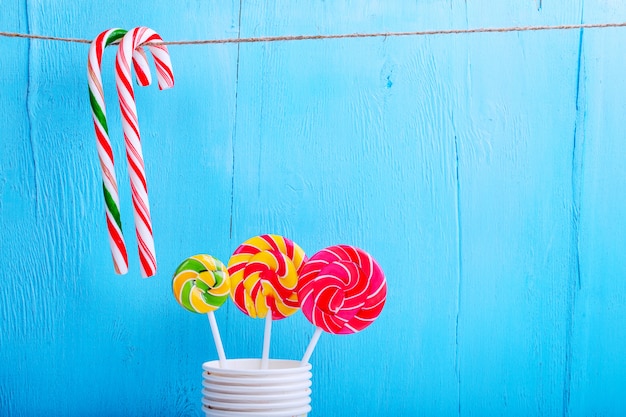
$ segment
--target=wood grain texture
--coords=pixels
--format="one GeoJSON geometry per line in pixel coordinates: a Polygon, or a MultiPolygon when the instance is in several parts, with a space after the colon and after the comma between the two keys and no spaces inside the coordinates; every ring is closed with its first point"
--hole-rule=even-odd
{"type": "MultiPolygon", "coordinates": [[[[237,245],[257,233],[279,233],[296,241],[310,255],[329,245],[347,243],[366,249],[379,261],[388,278],[388,302],[377,322],[361,333],[348,336],[323,335],[313,355],[313,416],[483,416],[502,415],[617,416],[625,414],[624,317],[626,310],[626,249],[624,136],[624,29],[170,47],[176,86],[160,93],[155,86],[136,90],[158,261],[157,277],[140,280],[123,140],[113,76],[114,47],[105,54],[103,76],[120,189],[122,216],[130,257],[130,275],[114,276],[107,243],[99,171],[87,97],[86,45],[0,38],[0,360],[0,415],[200,416],[201,363],[217,358],[206,317],[183,311],[171,295],[171,274],[184,258],[204,251],[226,262],[237,245]]],[[[0,30],[89,38],[110,27],[150,26],[166,40],[583,23],[626,20],[626,5],[606,0],[501,2],[447,1],[215,1],[86,3],[79,6],[69,1],[0,0],[0,30]]],[[[251,320],[229,302],[216,313],[227,357],[259,357],[263,320],[251,320]]],[[[314,330],[302,313],[274,323],[270,357],[300,358],[314,330]]]]}
{"type": "MultiPolygon", "coordinates": [[[[573,299],[574,307],[572,311],[570,416],[588,416],[592,415],[617,416],[626,414],[626,400],[623,395],[626,370],[626,364],[623,359],[626,346],[626,328],[624,324],[626,309],[626,261],[622,253],[626,240],[626,224],[623,214],[626,202],[623,190],[626,183],[626,165],[624,161],[626,132],[624,125],[626,83],[620,68],[625,65],[625,57],[619,50],[621,36],[612,31],[602,32],[585,31],[581,39],[582,53],[580,67],[577,128],[577,168],[579,180],[576,184],[578,196],[576,204],[577,216],[578,278],[573,299]]],[[[626,19],[626,10],[607,2],[596,4],[585,2],[584,21],[595,21],[602,19],[626,19]]]]}
{"type": "MultiPolygon", "coordinates": [[[[566,415],[567,403],[563,397],[568,369],[568,315],[571,309],[568,291],[575,279],[571,266],[576,259],[571,244],[573,202],[572,165],[579,38],[577,31],[547,34],[519,33],[494,38],[479,36],[467,40],[467,59],[468,83],[457,117],[458,141],[461,239],[461,281],[459,325],[460,415],[566,415]]],[[[575,2],[555,6],[548,20],[540,15],[549,11],[545,1],[541,11],[524,4],[485,8],[468,3],[468,27],[478,27],[502,24],[490,19],[511,15],[510,24],[557,24],[580,21],[581,6],[575,2]]]]}
{"type": "MultiPolygon", "coordinates": [[[[459,68],[456,58],[445,52],[445,40],[413,39],[378,39],[241,46],[240,60],[234,196],[233,235],[237,241],[265,230],[292,236],[310,255],[330,244],[351,243],[371,252],[387,272],[389,281],[389,302],[378,322],[361,334],[343,337],[324,335],[312,359],[315,371],[313,394],[316,415],[334,415],[347,403],[355,416],[456,414],[458,389],[455,368],[456,293],[458,288],[455,153],[448,99],[457,87],[440,74],[459,68]],[[394,359],[396,348],[406,352],[400,360],[394,359]],[[398,381],[403,381],[403,390],[393,390],[398,381]]],[[[405,10],[406,22],[398,11],[379,4],[372,9],[359,9],[346,2],[332,5],[283,2],[268,6],[263,2],[245,2],[242,8],[241,37],[293,33],[326,33],[391,30],[385,23],[391,16],[400,29],[410,27],[409,18],[420,27],[428,25],[428,15],[450,13],[444,28],[462,24],[464,9],[456,3],[452,12],[449,5],[414,5],[405,10]]],[[[304,335],[300,328],[279,329],[276,356],[294,356],[293,343],[279,344],[283,334],[296,332],[295,345],[304,346],[313,329],[309,327],[304,335]]]]}
{"type": "MultiPolygon", "coordinates": [[[[236,46],[171,50],[177,87],[161,92],[154,86],[136,91],[159,265],[158,277],[150,280],[139,279],[130,194],[113,70],[115,47],[105,54],[103,77],[120,186],[122,215],[129,247],[131,275],[115,277],[106,243],[106,231],[94,132],[89,116],[86,77],[87,46],[36,41],[1,42],[3,71],[2,94],[2,114],[8,116],[2,124],[2,201],[2,282],[2,357],[0,414],[16,416],[45,415],[198,415],[199,410],[201,362],[215,355],[205,317],[184,313],[171,294],[171,274],[183,258],[198,252],[214,251],[221,257],[229,256],[227,245],[214,245],[229,240],[231,170],[230,141],[234,122],[236,46]]],[[[16,8],[15,16],[2,14],[3,21],[20,18],[29,25],[15,30],[93,37],[106,28],[148,25],[167,39],[225,37],[237,31],[239,3],[179,2],[181,12],[173,13],[169,5],[142,2],[126,5],[111,3],[81,7],[63,2],[29,2],[16,8]]]]}

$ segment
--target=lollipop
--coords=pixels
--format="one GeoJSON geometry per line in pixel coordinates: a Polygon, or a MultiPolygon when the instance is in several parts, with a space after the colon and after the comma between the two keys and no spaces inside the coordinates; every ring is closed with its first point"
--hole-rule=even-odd
{"type": "Polygon", "coordinates": [[[351,334],[362,330],[371,324],[380,314],[385,302],[387,288],[383,271],[373,258],[363,250],[347,245],[339,245],[326,248],[315,254],[303,267],[298,285],[298,295],[303,313],[309,321],[317,327],[312,340],[303,358],[303,364],[308,361],[322,330],[334,334],[351,334]]]}
{"type": "Polygon", "coordinates": [[[251,238],[238,247],[229,260],[228,269],[231,279],[231,297],[238,308],[250,317],[266,318],[262,362],[262,367],[266,366],[269,355],[269,344],[272,320],[282,319],[296,312],[299,308],[297,292],[297,284],[300,271],[306,259],[304,252],[299,246],[290,240],[281,236],[267,234],[251,238]]]}
{"type": "Polygon", "coordinates": [[[223,367],[226,359],[214,314],[217,309],[227,300],[230,288],[230,282],[227,269],[221,261],[208,255],[200,254],[184,260],[175,271],[172,282],[172,286],[175,298],[180,305],[189,311],[201,314],[207,313],[220,361],[223,367]]]}
{"type": "Polygon", "coordinates": [[[282,319],[296,312],[299,307],[297,292],[298,275],[305,259],[305,254],[299,246],[287,238],[275,235],[262,235],[251,238],[238,247],[230,259],[228,265],[228,271],[231,277],[231,296],[238,308],[251,317],[256,318],[265,318],[269,313],[274,321],[282,319]]]}

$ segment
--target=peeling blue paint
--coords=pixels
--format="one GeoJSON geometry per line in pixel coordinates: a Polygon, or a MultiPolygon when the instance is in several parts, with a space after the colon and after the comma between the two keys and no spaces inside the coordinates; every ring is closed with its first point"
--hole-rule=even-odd
{"type": "MultiPolygon", "coordinates": [[[[348,242],[369,251],[387,272],[389,301],[378,321],[361,333],[344,337],[323,335],[313,355],[313,416],[356,415],[360,416],[625,415],[626,347],[626,242],[624,138],[625,56],[622,52],[626,31],[567,31],[170,47],[176,88],[157,94],[152,88],[136,90],[159,269],[154,279],[139,279],[134,236],[127,231],[131,270],[129,276],[115,277],[109,255],[95,141],[86,91],[87,45],[0,38],[0,281],[0,415],[201,415],[201,362],[217,358],[205,318],[182,310],[171,295],[171,274],[184,257],[206,252],[226,261],[240,242],[259,233],[282,233],[297,242],[309,255],[326,246],[348,242]]],[[[411,2],[396,0],[363,4],[330,2],[178,2],[176,8],[160,0],[76,6],[75,2],[7,1],[0,16],[1,29],[90,39],[109,27],[151,26],[164,40],[488,27],[626,20],[626,5],[595,1],[411,2]]],[[[247,318],[229,302],[216,313],[228,357],[258,357],[264,323],[247,318]]],[[[122,201],[131,202],[113,73],[114,47],[105,54],[103,79],[122,201]]],[[[271,357],[299,358],[314,330],[300,313],[274,324],[271,357]]],[[[124,212],[122,222],[132,225],[132,213],[124,212]]]]}

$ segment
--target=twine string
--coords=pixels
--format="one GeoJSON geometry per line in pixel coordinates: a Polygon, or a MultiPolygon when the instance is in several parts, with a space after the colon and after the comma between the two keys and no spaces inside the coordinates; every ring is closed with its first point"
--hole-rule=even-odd
{"type": "MultiPolygon", "coordinates": [[[[616,28],[626,27],[626,22],[616,22],[612,23],[599,23],[529,26],[497,27],[489,27],[466,29],[452,29],[417,31],[399,32],[351,33],[338,34],[294,35],[235,38],[193,40],[170,41],[158,42],[158,44],[169,45],[195,45],[276,42],[334,39],[396,37],[419,36],[454,35],[488,33],[498,33],[566,30],[616,28]]],[[[0,37],[17,38],[75,43],[91,44],[92,40],[75,38],[50,36],[0,31],[0,37]]]]}

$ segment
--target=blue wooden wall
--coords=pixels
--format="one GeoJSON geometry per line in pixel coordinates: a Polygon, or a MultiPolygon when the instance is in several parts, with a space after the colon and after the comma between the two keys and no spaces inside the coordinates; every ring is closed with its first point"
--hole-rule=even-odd
{"type": "MultiPolygon", "coordinates": [[[[626,29],[563,31],[170,47],[176,80],[175,89],[161,92],[154,87],[136,90],[159,267],[156,278],[139,278],[130,197],[113,73],[114,47],[104,57],[104,84],[117,163],[131,271],[127,277],[114,275],[109,253],[86,77],[87,45],[0,37],[0,416],[200,416],[201,362],[217,358],[206,318],[183,311],[170,293],[171,274],[182,259],[202,251],[226,260],[241,241],[260,233],[285,234],[311,254],[330,244],[349,243],[370,251],[384,268],[389,284],[388,302],[377,323],[353,336],[323,336],[314,354],[313,416],[622,416],[626,414],[626,128],[626,29]]],[[[66,0],[0,0],[0,30],[91,39],[108,27],[150,26],[168,40],[588,23],[626,20],[626,4],[611,0],[288,1],[284,0],[77,2],[66,0]]],[[[216,313],[229,357],[259,356],[263,323],[247,318],[230,303],[216,313]]],[[[313,329],[300,313],[274,325],[271,357],[300,358],[313,329]]]]}

